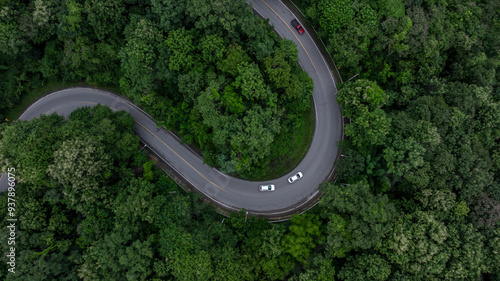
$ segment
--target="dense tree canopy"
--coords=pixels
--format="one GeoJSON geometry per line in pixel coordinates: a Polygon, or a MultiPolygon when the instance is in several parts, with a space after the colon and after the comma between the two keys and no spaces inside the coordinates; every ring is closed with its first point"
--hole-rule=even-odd
{"type": "Polygon", "coordinates": [[[311,106],[312,80],[297,64],[298,52],[295,43],[280,39],[272,30],[268,23],[252,13],[250,7],[243,1],[201,1],[193,0],[171,1],[121,1],[67,0],[59,4],[53,1],[37,0],[20,3],[8,0],[1,4],[0,31],[0,90],[0,118],[3,123],[6,111],[17,103],[24,93],[51,81],[86,82],[116,87],[124,94],[146,110],[162,125],[177,132],[185,142],[200,149],[206,163],[248,178],[259,178],[267,172],[270,161],[288,154],[292,149],[297,134],[289,129],[304,126],[302,115],[311,106]],[[276,143],[277,135],[284,135],[285,143],[276,143]],[[207,110],[214,111],[212,116],[207,116],[207,110]],[[280,153],[271,154],[278,146],[280,153]]]}
{"type": "MultiPolygon", "coordinates": [[[[341,152],[335,183],[322,183],[323,198],[314,208],[281,224],[246,216],[244,210],[223,218],[197,194],[185,194],[139,150],[137,137],[133,133],[134,120],[127,114],[100,106],[75,110],[67,120],[55,115],[0,124],[0,169],[16,167],[17,233],[16,274],[9,274],[4,254],[0,274],[2,280],[458,280],[500,280],[500,91],[498,86],[500,33],[498,1],[294,0],[325,43],[345,79],[359,75],[338,87],[337,100],[349,122],[345,128],[346,139],[337,144],[341,152]]],[[[251,179],[263,175],[274,157],[288,154],[293,148],[293,130],[303,125],[301,115],[311,106],[312,80],[297,66],[297,48],[291,41],[278,39],[266,22],[253,14],[244,1],[160,0],[128,0],[8,1],[0,1],[0,120],[26,93],[51,81],[88,82],[118,87],[125,95],[151,113],[158,123],[179,133],[184,141],[201,149],[206,163],[251,179]]],[[[0,222],[0,237],[8,237],[7,221],[0,222]]],[[[1,193],[0,206],[8,206],[7,193],[1,193]]],[[[1,207],[0,214],[7,218],[7,208],[1,207]]]]}
{"type": "MultiPolygon", "coordinates": [[[[313,250],[323,242],[314,240],[323,235],[319,216],[307,215],[295,217],[289,228],[281,224],[271,224],[253,217],[247,220],[243,212],[233,214],[231,218],[222,218],[196,194],[184,194],[171,179],[157,169],[140,150],[137,135],[126,142],[119,141],[132,134],[133,120],[126,112],[112,112],[109,108],[99,105],[93,108],[82,108],[73,112],[67,120],[54,114],[29,121],[18,121],[0,126],[0,154],[7,167],[16,167],[16,196],[18,225],[16,247],[16,274],[10,274],[4,262],[0,275],[5,280],[212,280],[282,280],[298,265],[296,258],[305,261],[313,250]],[[28,161],[32,161],[37,155],[41,159],[29,170],[22,172],[28,161]],[[25,137],[20,132],[32,136],[44,129],[44,138],[25,137]],[[311,216],[315,217],[314,224],[309,222],[311,216]]],[[[310,274],[327,274],[329,265],[318,260],[319,272],[310,274]]],[[[8,235],[7,221],[3,221],[0,236],[8,235]]],[[[7,205],[7,193],[1,193],[0,198],[1,203],[7,205]]],[[[2,208],[0,212],[7,217],[7,208],[2,208]]]]}
{"type": "MultiPolygon", "coordinates": [[[[341,86],[336,97],[345,117],[351,118],[345,129],[347,140],[338,144],[344,156],[338,165],[337,185],[327,184],[321,186],[325,193],[322,203],[329,230],[325,246],[334,256],[347,256],[336,277],[345,280],[478,280],[482,278],[499,279],[498,267],[490,264],[496,260],[490,251],[498,239],[500,174],[498,169],[499,117],[498,75],[499,69],[498,51],[500,30],[498,23],[499,1],[371,1],[295,0],[308,20],[318,31],[345,79],[360,74],[341,86]],[[350,227],[353,218],[374,195],[365,195],[348,214],[345,209],[355,193],[350,189],[360,187],[360,182],[366,182],[365,189],[377,194],[388,192],[389,201],[397,210],[380,230],[389,231],[379,236],[381,243],[368,245],[363,250],[350,246],[355,240],[350,227]]],[[[368,223],[375,223],[377,219],[371,218],[368,223]]]]}

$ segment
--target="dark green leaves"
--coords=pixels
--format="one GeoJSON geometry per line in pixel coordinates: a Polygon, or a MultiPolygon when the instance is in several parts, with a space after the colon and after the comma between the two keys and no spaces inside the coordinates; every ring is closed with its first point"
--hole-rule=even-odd
{"type": "Polygon", "coordinates": [[[345,256],[352,250],[362,250],[381,246],[383,238],[388,234],[390,224],[396,215],[396,210],[394,204],[384,195],[373,195],[367,185],[361,182],[356,184],[338,185],[324,183],[320,187],[325,194],[319,205],[323,207],[322,216],[329,220],[327,227],[327,240],[326,244],[329,251],[335,256],[340,258],[345,256]]]}

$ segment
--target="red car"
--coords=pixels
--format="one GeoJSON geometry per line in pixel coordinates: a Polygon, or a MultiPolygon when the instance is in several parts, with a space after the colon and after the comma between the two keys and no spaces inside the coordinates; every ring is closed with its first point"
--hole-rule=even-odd
{"type": "Polygon", "coordinates": [[[301,24],[295,19],[293,20],[292,20],[291,24],[296,28],[299,33],[299,34],[303,34],[305,30],[303,28],[301,24]]]}

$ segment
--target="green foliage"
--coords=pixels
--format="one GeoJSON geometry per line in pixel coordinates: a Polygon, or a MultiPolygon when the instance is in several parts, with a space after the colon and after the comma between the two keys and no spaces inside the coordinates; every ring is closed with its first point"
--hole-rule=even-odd
{"type": "MultiPolygon", "coordinates": [[[[115,113],[104,107],[76,110],[66,121],[52,114],[29,122],[17,121],[0,126],[0,156],[2,168],[16,166],[19,240],[15,275],[7,273],[5,265],[0,272],[1,280],[325,280],[353,280],[462,280],[499,279],[499,233],[500,119],[498,83],[499,1],[399,1],[295,0],[321,36],[345,78],[356,77],[338,89],[338,102],[352,122],[345,131],[348,138],[340,144],[343,155],[336,181],[352,185],[323,184],[324,197],[317,208],[322,217],[303,215],[286,224],[268,224],[240,214],[224,221],[193,194],[184,195],[141,154],[137,154],[138,138],[131,132],[135,122],[125,113],[115,113]]],[[[275,155],[287,155],[295,144],[293,131],[303,127],[301,114],[311,106],[312,79],[297,66],[297,48],[291,41],[278,39],[267,22],[254,15],[244,1],[158,0],[58,1],[0,1],[0,118],[29,91],[51,81],[88,82],[117,86],[158,121],[179,133],[185,142],[200,147],[206,163],[248,178],[263,175],[275,155]]],[[[4,220],[0,237],[9,235],[4,220]]],[[[7,205],[6,195],[1,194],[0,205],[7,205]]],[[[6,217],[6,208],[0,208],[0,214],[6,217]]]]}
{"type": "Polygon", "coordinates": [[[345,117],[356,117],[362,114],[366,107],[370,112],[385,105],[387,97],[384,91],[374,82],[362,79],[358,79],[356,80],[342,85],[342,89],[337,94],[337,101],[342,108],[342,112],[345,117]]]}
{"type": "Polygon", "coordinates": [[[107,178],[111,177],[111,168],[110,157],[105,153],[103,145],[91,138],[75,138],[63,142],[58,150],[54,151],[53,163],[47,169],[47,173],[59,183],[67,188],[66,196],[69,204],[76,205],[83,203],[90,204],[95,203],[100,197],[99,192],[99,188],[107,178]]]}
{"type": "Polygon", "coordinates": [[[143,178],[148,181],[149,181],[153,180],[154,174],[152,170],[153,164],[153,162],[151,161],[149,161],[143,164],[144,173],[143,171],[143,178]]]}
{"type": "Polygon", "coordinates": [[[58,39],[62,41],[75,38],[79,34],[81,30],[81,24],[83,20],[83,16],[82,13],[83,9],[82,5],[74,0],[70,0],[65,2],[63,6],[62,11],[59,15],[58,35],[58,39]]]}
{"type": "Polygon", "coordinates": [[[39,70],[42,76],[47,79],[54,79],[59,77],[61,71],[60,62],[62,57],[61,50],[56,40],[53,40],[46,43],[44,50],[44,56],[39,62],[40,65],[39,70]]]}
{"type": "Polygon", "coordinates": [[[156,27],[154,23],[146,19],[136,16],[131,18],[131,22],[124,31],[127,38],[126,46],[120,50],[121,65],[125,75],[120,79],[120,87],[126,93],[136,96],[143,93],[148,94],[154,89],[154,83],[157,75],[156,60],[160,57],[158,49],[158,45],[163,41],[163,37],[161,33],[156,27]]]}
{"type": "Polygon", "coordinates": [[[231,75],[234,77],[236,77],[238,73],[238,66],[242,64],[249,63],[251,60],[247,53],[243,50],[241,46],[237,45],[229,45],[227,49],[226,55],[224,59],[220,60],[217,64],[218,69],[231,75]]]}
{"type": "Polygon", "coordinates": [[[382,239],[389,233],[389,226],[396,214],[396,210],[394,204],[390,201],[386,195],[373,195],[370,190],[368,185],[363,183],[359,183],[348,185],[337,185],[325,183],[319,186],[325,194],[320,204],[322,208],[322,216],[328,220],[327,229],[327,249],[331,252],[334,257],[345,257],[352,250],[365,250],[374,247],[380,247],[382,244],[382,239]]]}
{"type": "Polygon", "coordinates": [[[120,40],[121,34],[126,23],[127,19],[125,15],[126,9],[124,1],[120,0],[106,1],[89,0],[85,2],[85,9],[87,16],[88,23],[93,27],[95,35],[101,42],[110,37],[114,40],[120,40]]]}
{"type": "Polygon", "coordinates": [[[456,204],[455,209],[454,211],[457,216],[468,216],[466,215],[470,212],[470,208],[468,208],[467,203],[465,201],[461,201],[461,202],[456,204]]]}
{"type": "MultiPolygon", "coordinates": [[[[264,275],[273,280],[279,280],[284,278],[292,268],[293,264],[290,259],[290,258],[286,253],[286,245],[283,245],[287,236],[284,236],[285,230],[284,226],[277,226],[264,230],[262,234],[261,246],[258,251],[259,261],[259,265],[264,275]]],[[[294,234],[286,234],[290,236],[294,234]]]]}
{"type": "Polygon", "coordinates": [[[444,250],[445,242],[450,236],[448,229],[444,223],[437,220],[433,215],[420,211],[408,215],[396,222],[392,229],[384,246],[384,252],[392,263],[399,266],[404,271],[422,278],[429,278],[435,274],[440,274],[446,266],[446,262],[449,258],[450,253],[444,250]]]}
{"type": "Polygon", "coordinates": [[[4,275],[5,280],[44,280],[48,279],[71,280],[77,280],[77,276],[75,259],[79,258],[79,254],[71,252],[72,248],[69,240],[58,240],[54,239],[52,234],[43,233],[30,237],[33,242],[29,243],[34,247],[30,249],[28,248],[16,255],[16,264],[15,275],[9,272],[4,275]]]}
{"type": "Polygon", "coordinates": [[[456,201],[456,194],[448,190],[431,189],[429,188],[421,191],[416,197],[419,202],[419,206],[425,210],[430,211],[437,217],[443,219],[448,218],[455,212],[458,205],[456,201]]]}
{"type": "Polygon", "coordinates": [[[382,15],[388,17],[400,18],[404,16],[405,12],[405,7],[403,1],[399,0],[383,0],[385,1],[380,1],[376,4],[379,6],[381,16],[382,15]]]}
{"type": "Polygon", "coordinates": [[[13,126],[8,126],[3,129],[0,148],[0,159],[4,159],[3,165],[1,170],[6,172],[9,167],[20,167],[17,180],[21,183],[26,183],[36,187],[47,183],[47,178],[46,171],[49,165],[53,163],[54,151],[52,150],[56,147],[57,135],[54,129],[60,126],[63,120],[62,116],[52,115],[50,116],[43,116],[39,119],[36,119],[31,122],[20,121],[16,121],[13,126]],[[25,152],[31,151],[30,154],[25,152]]]}
{"type": "Polygon", "coordinates": [[[499,224],[500,220],[500,207],[499,201],[482,191],[472,202],[473,209],[472,212],[473,223],[477,228],[484,229],[493,229],[499,224]]]}
{"type": "Polygon", "coordinates": [[[307,281],[335,281],[335,268],[332,263],[333,259],[326,257],[321,256],[323,255],[318,255],[313,258],[312,264],[305,272],[301,272],[298,277],[290,280],[307,281]]]}
{"type": "MultiPolygon", "coordinates": [[[[194,68],[196,61],[196,57],[192,53],[195,49],[193,32],[186,30],[184,27],[170,32],[165,43],[169,48],[172,53],[169,59],[169,69],[176,71],[181,71],[186,72],[194,68]]],[[[210,53],[207,49],[206,57],[210,53]]],[[[207,42],[207,44],[211,42],[207,42]]]]}
{"type": "Polygon", "coordinates": [[[192,21],[186,18],[186,1],[168,0],[151,0],[151,9],[155,16],[159,21],[159,25],[166,33],[179,28],[184,25],[188,25],[192,21]]]}
{"type": "Polygon", "coordinates": [[[284,236],[282,242],[281,242],[286,251],[299,261],[303,261],[310,256],[311,250],[315,248],[315,246],[322,244],[323,236],[320,229],[321,223],[318,216],[304,214],[298,216],[296,215],[292,217],[291,222],[292,224],[289,228],[290,233],[284,236]]]}
{"type": "Polygon", "coordinates": [[[138,1],[113,0],[104,2],[92,0],[79,1],[73,0],[58,4],[53,1],[34,0],[21,3],[8,2],[1,11],[0,62],[0,90],[5,93],[0,98],[0,116],[5,116],[5,111],[17,103],[24,92],[54,80],[91,83],[117,87],[131,100],[141,106],[161,124],[176,131],[186,143],[196,146],[203,152],[205,163],[251,178],[256,178],[265,174],[274,154],[270,154],[277,134],[282,134],[288,140],[287,151],[292,149],[292,134],[287,128],[300,126],[301,115],[310,107],[313,88],[312,79],[296,64],[298,51],[294,42],[279,39],[267,22],[252,13],[250,7],[242,1],[172,1],[168,0],[138,1]],[[221,116],[207,117],[197,104],[203,104],[203,91],[212,94],[214,90],[219,94],[212,109],[221,116]],[[235,132],[240,133],[231,140],[221,142],[235,132]],[[264,153],[255,152],[257,146],[262,146],[264,153]]]}
{"type": "Polygon", "coordinates": [[[229,112],[233,113],[238,115],[243,113],[245,110],[245,106],[243,102],[243,98],[237,94],[231,86],[226,86],[223,93],[222,94],[221,99],[229,112]]]}
{"type": "Polygon", "coordinates": [[[213,64],[221,60],[225,52],[225,44],[224,39],[216,35],[206,35],[201,41],[198,47],[201,51],[203,60],[208,64],[213,64]]]}
{"type": "Polygon", "coordinates": [[[353,18],[355,13],[351,5],[351,2],[347,0],[321,0],[318,5],[319,9],[320,16],[319,20],[321,27],[325,29],[330,35],[335,34],[337,31],[350,24],[353,18]]]}
{"type": "Polygon", "coordinates": [[[382,109],[376,109],[371,112],[365,109],[349,124],[345,126],[345,135],[351,137],[356,137],[351,140],[355,146],[360,152],[364,152],[371,147],[384,144],[390,129],[390,120],[382,109]]]}
{"type": "Polygon", "coordinates": [[[417,168],[421,167],[424,163],[423,155],[425,152],[425,148],[422,147],[414,138],[410,137],[403,139],[400,137],[396,137],[394,141],[391,146],[390,146],[384,150],[384,158],[387,163],[387,172],[396,176],[400,177],[406,175],[410,171],[417,168]]]}
{"type": "Polygon", "coordinates": [[[42,43],[48,40],[51,36],[55,34],[56,30],[56,24],[55,20],[56,18],[54,15],[59,8],[60,4],[53,1],[47,1],[37,0],[33,1],[33,5],[20,17],[19,26],[20,31],[22,31],[26,38],[36,44],[42,43]]]}
{"type": "Polygon", "coordinates": [[[488,252],[485,248],[483,235],[473,228],[471,224],[459,222],[453,223],[447,223],[428,213],[421,211],[415,211],[396,222],[386,244],[382,250],[395,266],[414,278],[421,279],[443,278],[452,279],[478,279],[482,266],[487,265],[483,262],[487,257],[488,252]]]}
{"type": "Polygon", "coordinates": [[[111,232],[107,234],[98,241],[95,242],[93,247],[88,248],[82,257],[83,263],[78,271],[78,276],[84,280],[111,280],[117,278],[124,280],[147,280],[152,273],[152,266],[151,266],[153,254],[152,241],[155,236],[149,236],[148,240],[142,241],[136,238],[132,243],[133,234],[129,228],[125,227],[118,227],[111,232]],[[108,253],[114,253],[111,257],[108,253]]]}
{"type": "Polygon", "coordinates": [[[297,60],[298,55],[298,51],[295,44],[289,40],[285,40],[279,43],[281,44],[275,49],[274,55],[264,59],[265,72],[267,73],[268,77],[273,84],[278,88],[287,88],[292,80],[291,79],[292,63],[297,60]]]}
{"type": "MultiPolygon", "coordinates": [[[[16,260],[26,263],[16,268],[16,274],[8,278],[14,280],[76,280],[78,276],[86,278],[77,266],[84,255],[80,245],[84,247],[97,240],[92,233],[106,232],[112,222],[103,220],[111,214],[108,209],[114,192],[110,185],[122,176],[127,177],[130,173],[121,173],[121,167],[126,168],[129,162],[127,149],[121,145],[133,145],[135,153],[138,146],[138,138],[133,138],[131,142],[119,143],[114,137],[126,136],[131,134],[134,122],[131,117],[120,112],[114,113],[107,107],[97,106],[93,108],[84,108],[74,111],[65,122],[62,117],[56,115],[42,116],[29,122],[17,121],[3,130],[1,141],[16,142],[11,148],[17,147],[8,154],[2,151],[6,161],[16,169],[17,186],[15,198],[20,200],[17,215],[21,219],[16,231],[23,234],[17,242],[22,241],[17,248],[16,260]],[[16,136],[9,134],[21,129],[26,136],[36,133],[24,141],[14,140],[16,136]],[[26,160],[33,162],[34,157],[39,157],[39,164],[33,166],[32,170],[22,168],[26,160]],[[126,153],[116,158],[111,147],[126,153]],[[117,168],[116,177],[112,176],[111,171],[117,168]],[[87,225],[89,221],[94,222],[91,229],[87,225]],[[44,146],[37,151],[37,143],[44,146]],[[23,175],[22,170],[26,170],[30,174],[23,175]],[[100,130],[106,130],[106,134],[99,133],[100,130]],[[39,154],[43,151],[46,156],[39,154]]],[[[104,261],[110,261],[99,252],[98,256],[104,261]]],[[[4,149],[10,146],[0,145],[4,149]]],[[[122,260],[128,265],[129,260],[122,260]]],[[[139,245],[142,250],[145,245],[139,245]]],[[[6,198],[4,193],[1,198],[6,198]]]]}
{"type": "Polygon", "coordinates": [[[0,154],[5,161],[6,167],[18,167],[20,172],[17,179],[21,183],[27,184],[32,188],[42,188],[47,185],[52,186],[57,182],[64,187],[64,199],[66,203],[76,210],[83,213],[88,211],[85,206],[92,205],[98,206],[105,203],[101,200],[104,195],[100,188],[114,176],[120,175],[124,171],[119,167],[126,166],[134,154],[138,145],[138,138],[129,132],[133,127],[134,123],[132,118],[123,112],[113,113],[109,108],[99,105],[93,108],[84,108],[74,111],[66,122],[58,115],[44,116],[29,122],[17,121],[2,132],[0,154]]]}
{"type": "Polygon", "coordinates": [[[80,77],[87,77],[88,80],[103,83],[112,83],[114,79],[114,72],[118,65],[116,62],[118,55],[113,46],[105,43],[92,44],[86,37],[77,37],[74,41],[68,42],[65,46],[65,54],[64,59],[67,63],[66,67],[67,67],[75,74],[80,77]]]}
{"type": "Polygon", "coordinates": [[[344,280],[387,280],[387,279],[391,273],[391,267],[388,261],[381,256],[377,254],[363,254],[355,256],[346,263],[342,268],[338,276],[344,280]]]}
{"type": "Polygon", "coordinates": [[[238,67],[238,74],[233,85],[241,90],[241,94],[248,100],[253,100],[257,99],[266,100],[271,94],[270,90],[265,84],[261,72],[256,64],[240,64],[238,67]]]}
{"type": "Polygon", "coordinates": [[[26,51],[27,47],[22,47],[25,45],[25,41],[19,29],[18,25],[14,20],[14,13],[11,13],[8,8],[6,9],[2,9],[1,14],[3,19],[0,23],[0,51],[2,62],[10,58],[11,59],[16,58],[20,52],[26,51]]]}
{"type": "MultiPolygon", "coordinates": [[[[281,131],[281,126],[277,119],[282,116],[283,112],[277,108],[277,94],[273,93],[265,83],[257,64],[239,64],[238,69],[238,75],[233,83],[225,88],[223,92],[219,93],[220,86],[219,81],[215,81],[204,91],[198,96],[195,102],[195,111],[202,116],[202,122],[212,130],[212,140],[218,154],[216,160],[223,171],[230,172],[236,171],[245,176],[253,176],[260,175],[266,168],[271,147],[275,135],[281,131]],[[217,110],[220,106],[226,107],[225,111],[217,110]],[[259,101],[265,101],[266,107],[261,106],[259,101]]],[[[205,130],[199,133],[206,134],[205,130]]]]}

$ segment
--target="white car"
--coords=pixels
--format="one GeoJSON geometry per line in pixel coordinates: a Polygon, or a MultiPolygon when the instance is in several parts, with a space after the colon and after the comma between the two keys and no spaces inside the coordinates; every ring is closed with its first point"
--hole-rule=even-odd
{"type": "Polygon", "coordinates": [[[297,172],[296,174],[288,178],[288,182],[290,183],[294,183],[297,180],[302,178],[303,176],[304,175],[300,172],[297,172]]]}
{"type": "Polygon", "coordinates": [[[260,185],[259,188],[260,191],[273,191],[275,190],[275,186],[271,184],[267,184],[269,185],[260,185]]]}

